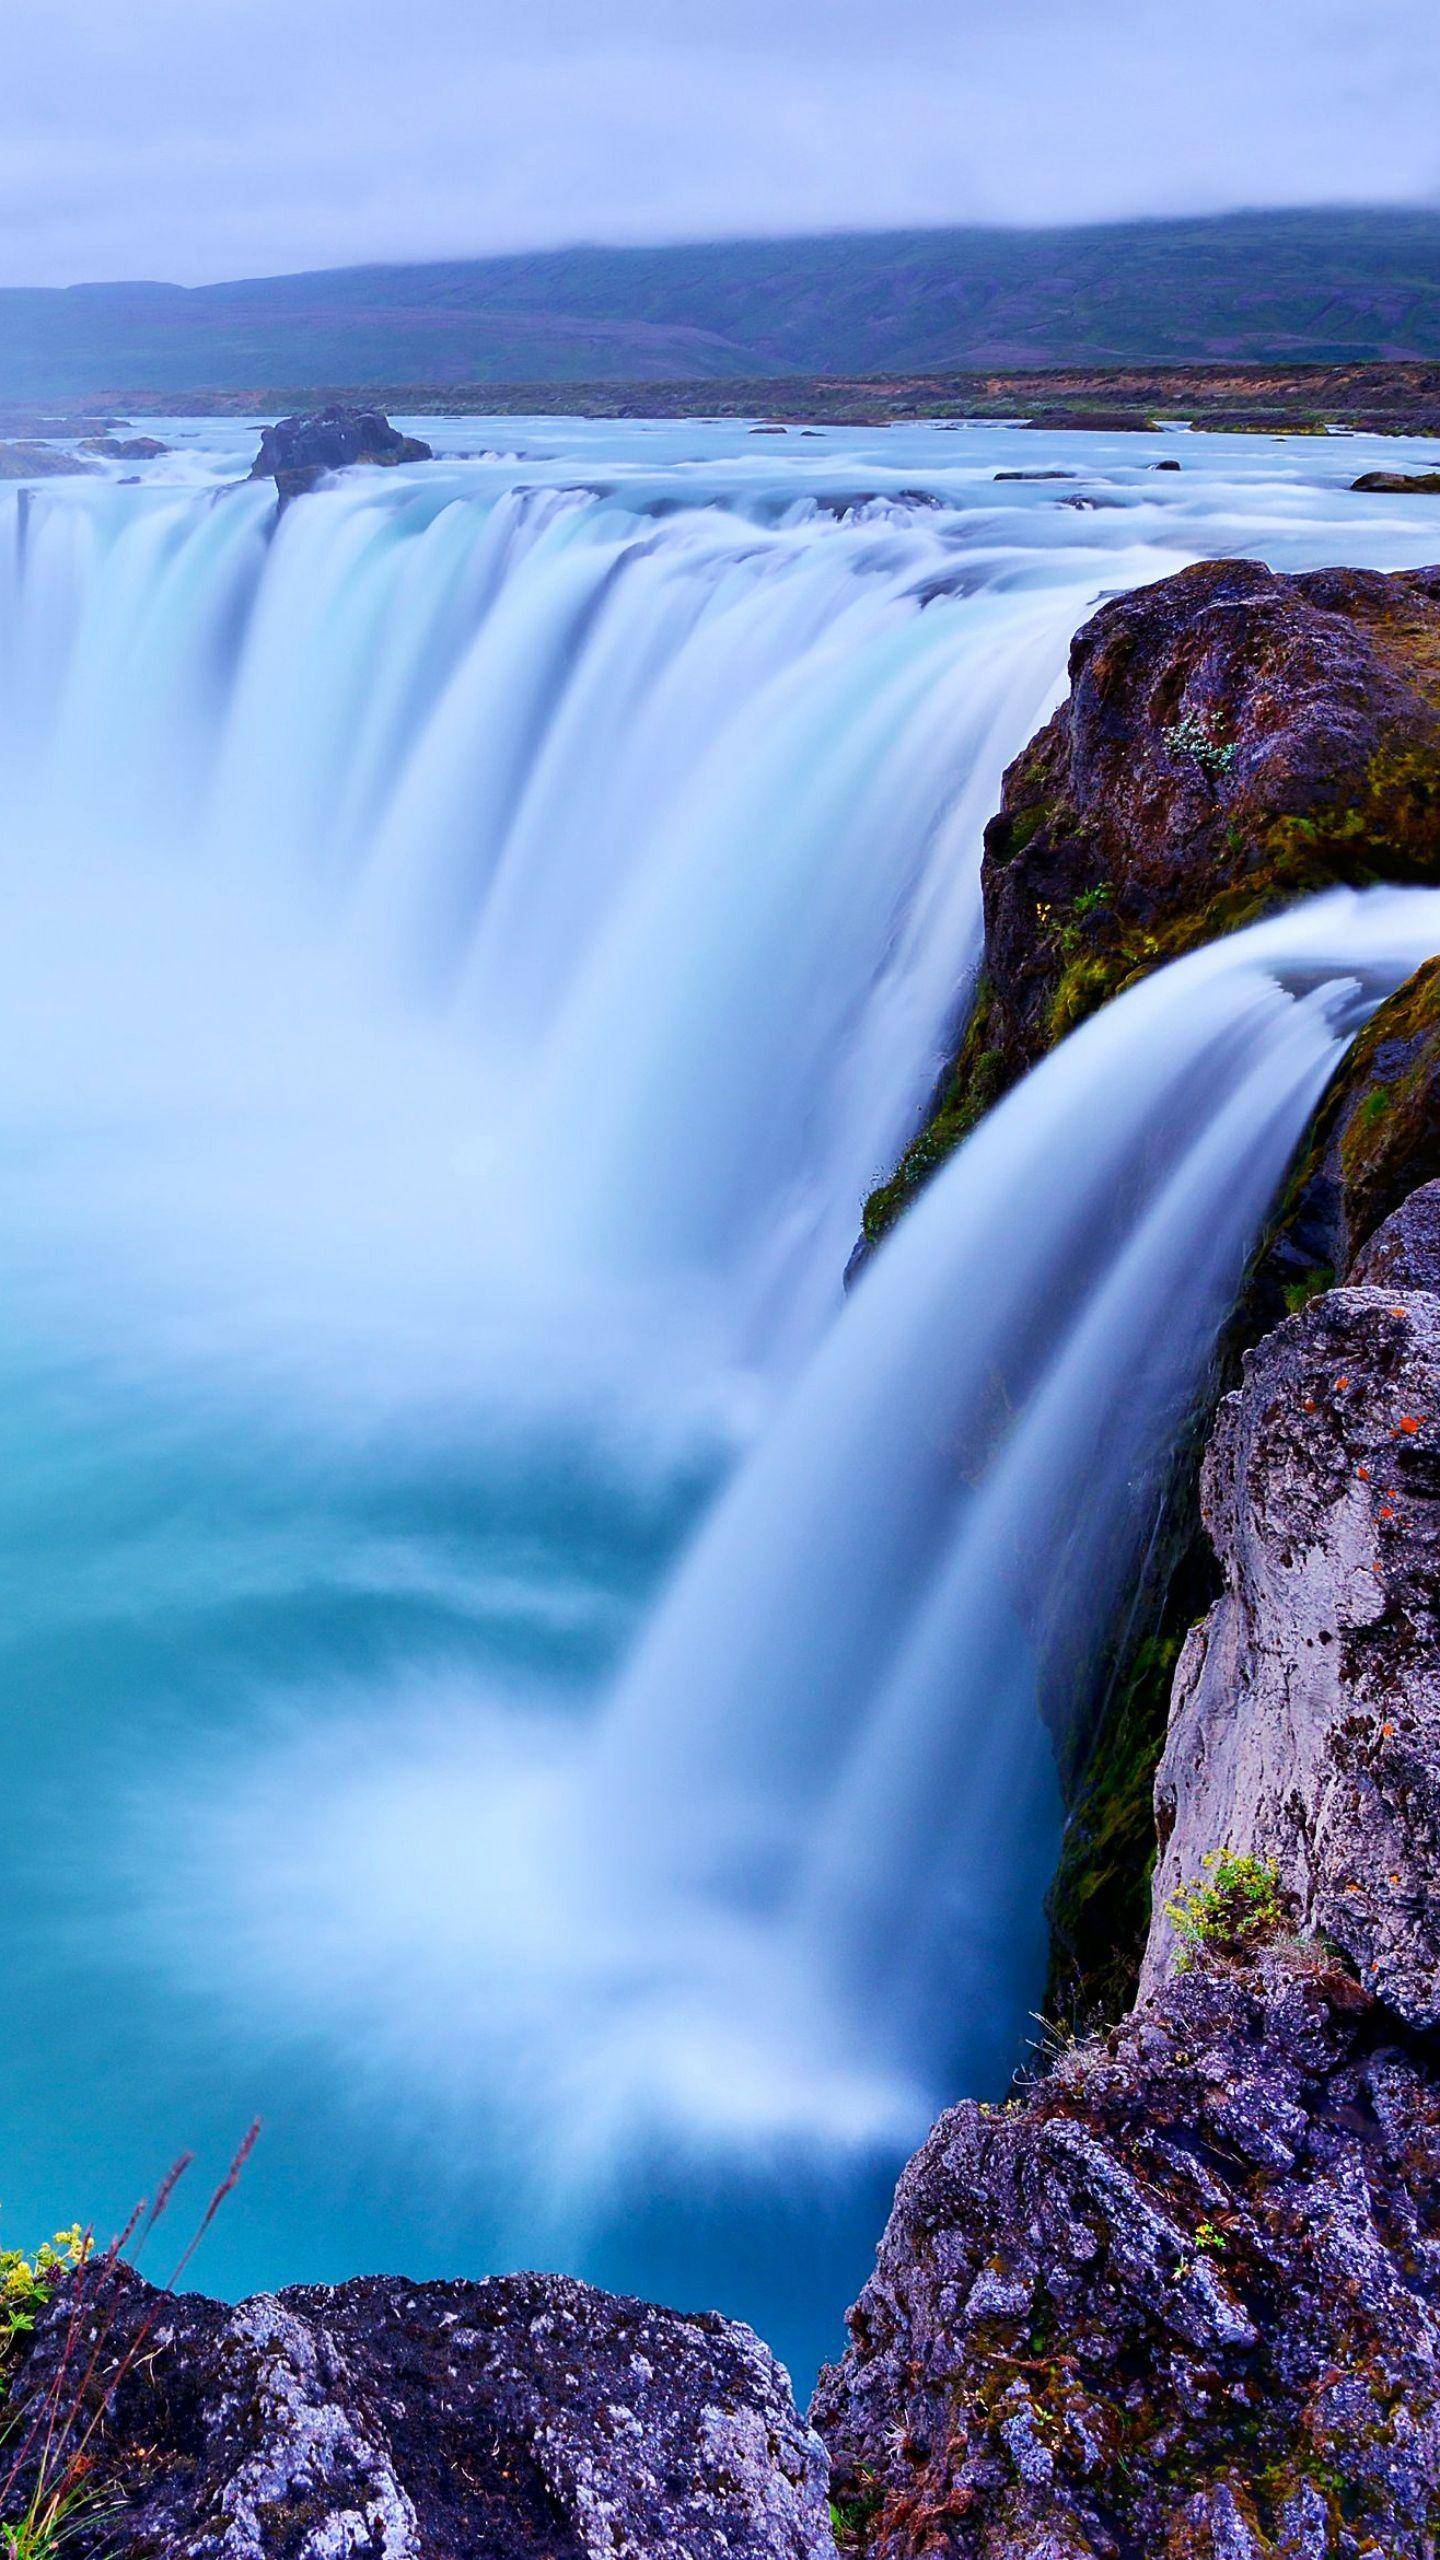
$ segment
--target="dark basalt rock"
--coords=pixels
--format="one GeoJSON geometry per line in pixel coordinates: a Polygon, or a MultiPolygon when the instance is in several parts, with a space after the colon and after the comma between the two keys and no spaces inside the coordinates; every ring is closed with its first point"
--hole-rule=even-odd
{"type": "Polygon", "coordinates": [[[1353,1285],[1394,1291],[1420,1290],[1440,1294],[1440,1178],[1421,1185],[1389,1216],[1359,1254],[1349,1275],[1353,1285]]]}
{"type": "MultiPolygon", "coordinates": [[[[102,2340],[85,2402],[105,2411],[89,2447],[88,2493],[64,2546],[74,2560],[490,2560],[825,2560],[832,2552],[823,2451],[795,2412],[784,2373],[748,2329],[714,2315],[685,2318],[549,2275],[412,2286],[396,2278],[297,2288],[235,2306],[157,2293],[128,2269],[91,2268],[61,2285],[41,2320],[6,2407],[8,2445],[39,2440],[58,2364],[83,2377],[102,2340]],[[139,2347],[112,2396],[113,2378],[138,2339],[139,2347]]],[[[23,2469],[9,2503],[16,2513],[29,2485],[23,2469]]]]}
{"type": "Polygon", "coordinates": [[[85,454],[116,461],[141,461],[159,458],[170,449],[161,440],[148,436],[119,437],[109,434],[90,435],[81,440],[79,450],[85,454]]]}
{"type": "Polygon", "coordinates": [[[1440,495],[1440,472],[1427,472],[1406,474],[1377,470],[1362,475],[1351,483],[1351,491],[1369,493],[1440,495]]]}
{"type": "Polygon", "coordinates": [[[892,2560],[1360,2560],[1431,2560],[1440,2510],[1440,2098],[1433,2075],[1344,1971],[1299,1945],[1263,1952],[1253,1964],[1206,1958],[1109,2037],[1067,2052],[1030,2097],[994,2111],[963,2104],[944,2115],[902,2178],[874,2274],[850,2316],[853,2344],[823,2377],[811,2412],[830,2452],[844,2548],[892,2560]]]}
{"type": "Polygon", "coordinates": [[[1072,1026],[1150,969],[1295,898],[1337,883],[1440,880],[1440,569],[1392,575],[1338,569],[1286,577],[1249,561],[1203,563],[1105,606],[1075,638],[1069,699],[1009,769],[984,855],[985,965],[975,1010],[930,1120],[892,1178],[865,1204],[865,1236],[873,1244],[976,1118],[1072,1026]]]}
{"type": "Polygon", "coordinates": [[[1156,421],[1147,411],[1124,408],[1042,407],[1023,423],[1028,427],[1067,432],[1152,432],[1156,421]]]}
{"type": "Polygon", "coordinates": [[[317,412],[287,417],[263,429],[260,449],[249,477],[275,479],[283,498],[307,493],[325,473],[360,462],[390,467],[433,458],[432,448],[421,440],[402,435],[381,412],[333,404],[317,412]]]}

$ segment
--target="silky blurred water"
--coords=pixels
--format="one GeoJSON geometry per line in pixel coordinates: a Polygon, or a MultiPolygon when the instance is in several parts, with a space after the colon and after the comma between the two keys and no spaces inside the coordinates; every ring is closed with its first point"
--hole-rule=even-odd
{"type": "Polygon", "coordinates": [[[903,2152],[947,2094],[1003,2087],[1035,2000],[1058,1811],[1035,1697],[1047,1651],[1098,1641],[1176,1418],[1312,1096],[1367,1006],[1440,940],[1430,900],[1343,902],[1117,1009],[1029,1084],[942,1179],[842,1312],[841,1278],[864,1196],[912,1129],[954,1031],[977,953],[979,839],[1005,764],[1060,695],[1069,634],[1102,597],[1213,553],[1397,567],[1434,553],[1434,503],[1350,495],[1359,469],[1435,450],[1355,439],[1084,436],[925,426],[752,437],[743,424],[413,421],[442,451],[433,465],[348,475],[276,518],[244,423],[159,421],[160,462],[0,494],[0,754],[7,933],[0,969],[7,1893],[5,2234],[78,2214],[112,2225],[182,2144],[213,2166],[256,2111],[266,2137],[195,2278],[227,2290],[392,2266],[421,2275],[533,2262],[747,2315],[802,2369],[836,2340],[903,2152]],[[1147,1361],[1133,1342],[1157,1302],[1171,1311],[1147,1361]]]}

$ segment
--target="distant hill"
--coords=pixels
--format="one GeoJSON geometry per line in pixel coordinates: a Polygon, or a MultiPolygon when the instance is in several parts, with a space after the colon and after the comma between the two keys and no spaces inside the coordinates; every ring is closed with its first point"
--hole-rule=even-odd
{"type": "Polygon", "coordinates": [[[725,380],[795,374],[846,376],[969,368],[1207,361],[1321,362],[1440,357],[1440,210],[1299,210],[1043,231],[969,228],[644,248],[587,247],[461,262],[352,268],[192,288],[147,283],[0,289],[0,398],[15,402],[147,397],[280,386],[293,394],[368,384],[725,380]]]}

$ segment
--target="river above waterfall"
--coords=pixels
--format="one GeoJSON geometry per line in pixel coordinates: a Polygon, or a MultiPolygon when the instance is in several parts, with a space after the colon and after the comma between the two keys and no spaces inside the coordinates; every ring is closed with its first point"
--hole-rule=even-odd
{"type": "Polygon", "coordinates": [[[946,2096],[1003,2090],[1037,1999],[1059,1810],[1036,1699],[1042,1634],[1098,1643],[1164,1453],[1306,1113],[1364,1013],[1440,941],[1440,909],[1418,891],[1336,900],[1192,958],[1075,1035],[979,1133],[843,1299],[863,1198],[912,1132],[954,1034],[979,951],[979,844],[1007,762],[1061,696],[1069,636],[1103,598],[1209,555],[1400,568],[1440,550],[1436,502],[1349,492],[1360,470],[1440,464],[1440,446],[1362,439],[1056,434],[927,425],[856,431],[541,419],[404,421],[438,447],[431,464],[350,474],[277,514],[241,421],[141,421],[171,448],[155,462],[0,492],[0,766],[7,931],[0,967],[7,1875],[5,2236],[85,2216],[107,2231],[182,2147],[218,2166],[256,2113],[265,2139],[194,2275],[225,2291],[395,2267],[419,2276],[534,2264],[749,2317],[801,2369],[837,2342],[900,2160],[946,2096]]]}

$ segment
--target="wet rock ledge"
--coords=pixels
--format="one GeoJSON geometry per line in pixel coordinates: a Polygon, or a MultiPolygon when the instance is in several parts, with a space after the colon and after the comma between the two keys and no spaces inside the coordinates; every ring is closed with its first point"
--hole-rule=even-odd
{"type": "Polygon", "coordinates": [[[91,2266],[55,2291],[6,2404],[9,2443],[29,2450],[2,2511],[20,2513],[42,2464],[50,2408],[70,2408],[79,2382],[85,2413],[106,2412],[87,2439],[88,2413],[71,2429],[67,2453],[81,2452],[83,2493],[65,2528],[64,2560],[641,2560],[820,2560],[835,2549],[827,2520],[825,2456],[796,2413],[784,2372],[748,2329],[714,2315],[687,2318],[558,2277],[529,2275],[470,2284],[374,2279],[258,2297],[237,2307],[155,2291],[127,2268],[91,2266]]]}

